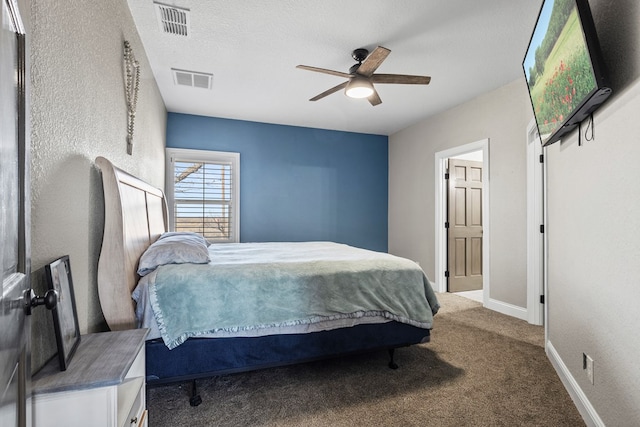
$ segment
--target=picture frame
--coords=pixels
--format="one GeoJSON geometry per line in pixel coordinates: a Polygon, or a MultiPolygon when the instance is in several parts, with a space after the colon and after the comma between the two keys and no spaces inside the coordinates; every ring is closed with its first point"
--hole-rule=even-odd
{"type": "Polygon", "coordinates": [[[65,371],[68,367],[71,359],[80,342],[80,336],[70,263],[69,256],[66,255],[45,266],[46,275],[48,287],[56,292],[57,302],[56,306],[52,309],[52,313],[57,345],[60,370],[65,371]]]}

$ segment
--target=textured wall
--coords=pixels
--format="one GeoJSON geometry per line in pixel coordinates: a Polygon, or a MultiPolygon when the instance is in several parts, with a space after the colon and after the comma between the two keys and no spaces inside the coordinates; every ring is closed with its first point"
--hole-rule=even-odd
{"type": "MultiPolygon", "coordinates": [[[[98,258],[101,245],[104,212],[101,175],[93,163],[96,156],[104,156],[122,168],[160,187],[164,185],[164,155],[166,112],[125,0],[92,1],[68,0],[31,0],[32,31],[31,35],[32,217],[32,255],[33,287],[43,288],[41,270],[44,265],[65,254],[70,256],[80,328],[82,333],[100,330],[104,324],[99,303],[96,283],[98,258]],[[127,122],[123,74],[123,40],[129,40],[141,65],[141,78],[132,157],[126,154],[126,128],[127,122]]],[[[34,369],[55,352],[50,314],[40,310],[34,318],[33,337],[34,369]]]]}
{"type": "Polygon", "coordinates": [[[384,136],[270,124],[170,113],[167,125],[167,147],[240,152],[240,192],[240,238],[242,242],[277,241],[329,240],[374,250],[387,251],[388,138],[384,136]]]}
{"type": "Polygon", "coordinates": [[[389,173],[389,252],[420,262],[431,279],[435,273],[435,234],[434,177],[435,153],[488,138],[490,159],[490,259],[491,299],[526,308],[526,127],[532,116],[524,80],[514,82],[443,113],[423,121],[391,136],[389,147],[390,166],[389,173]]]}

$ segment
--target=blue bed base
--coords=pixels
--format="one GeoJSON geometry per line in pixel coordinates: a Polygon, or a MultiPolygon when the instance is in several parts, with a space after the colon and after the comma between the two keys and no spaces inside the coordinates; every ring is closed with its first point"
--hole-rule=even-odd
{"type": "Polygon", "coordinates": [[[152,386],[228,374],[301,363],[344,355],[381,350],[390,350],[391,358],[390,367],[393,363],[393,349],[430,341],[430,330],[392,321],[380,324],[365,324],[333,330],[301,334],[271,335],[259,337],[237,338],[191,338],[173,350],[169,350],[160,338],[146,342],[146,378],[148,386],[152,386]]]}

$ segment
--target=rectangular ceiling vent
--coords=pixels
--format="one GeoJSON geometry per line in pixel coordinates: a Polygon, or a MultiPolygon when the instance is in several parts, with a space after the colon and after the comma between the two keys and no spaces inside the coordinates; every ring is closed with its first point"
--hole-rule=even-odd
{"type": "Polygon", "coordinates": [[[190,13],[189,9],[186,9],[154,2],[154,5],[161,30],[165,33],[188,37],[190,36],[190,13]]]}
{"type": "Polygon", "coordinates": [[[175,69],[171,68],[175,85],[186,86],[205,89],[211,89],[212,85],[213,74],[183,70],[175,69]]]}

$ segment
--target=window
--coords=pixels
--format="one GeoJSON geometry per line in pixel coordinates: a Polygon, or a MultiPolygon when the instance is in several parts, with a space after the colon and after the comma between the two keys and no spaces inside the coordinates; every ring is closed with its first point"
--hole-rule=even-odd
{"type": "Polygon", "coordinates": [[[167,163],[166,178],[167,196],[171,229],[175,231],[190,231],[200,233],[210,242],[239,242],[239,165],[240,157],[239,153],[178,149],[167,149],[167,163]]]}

